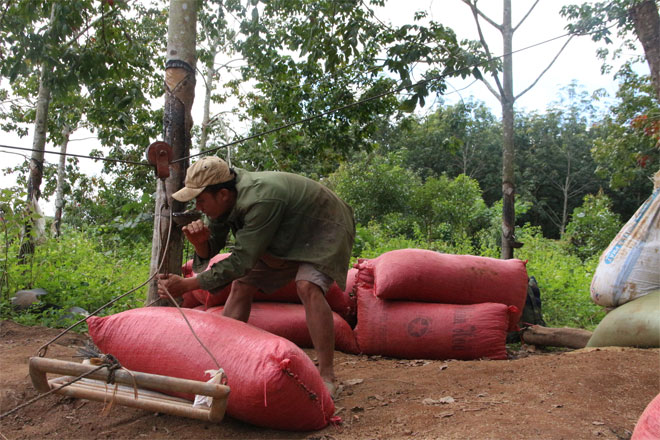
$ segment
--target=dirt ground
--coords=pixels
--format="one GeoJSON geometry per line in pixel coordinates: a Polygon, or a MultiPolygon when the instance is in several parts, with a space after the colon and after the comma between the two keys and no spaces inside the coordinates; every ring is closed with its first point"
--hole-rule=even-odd
{"type": "MultiPolygon", "coordinates": [[[[638,418],[646,406],[660,391],[660,351],[656,349],[615,348],[568,351],[551,351],[525,346],[510,353],[510,360],[501,361],[441,361],[407,360],[336,353],[337,375],[342,384],[336,403],[336,413],[343,422],[316,432],[290,432],[262,429],[225,417],[221,425],[115,406],[107,416],[102,415],[102,403],[51,395],[0,420],[0,440],[39,439],[309,439],[327,440],[358,439],[629,439],[638,418]]],[[[0,321],[0,413],[4,413],[37,395],[29,379],[27,361],[41,345],[60,332],[54,329],[21,326],[12,322],[0,321]]],[[[48,357],[70,361],[86,336],[70,333],[59,340],[49,348],[48,357]]],[[[311,357],[313,350],[305,350],[311,357]]]]}

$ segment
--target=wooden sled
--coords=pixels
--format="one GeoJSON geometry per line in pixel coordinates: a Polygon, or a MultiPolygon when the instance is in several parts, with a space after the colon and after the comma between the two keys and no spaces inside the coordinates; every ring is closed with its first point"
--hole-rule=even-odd
{"type": "Polygon", "coordinates": [[[115,391],[115,384],[106,384],[107,369],[102,369],[91,374],[85,378],[58,390],[61,385],[69,382],[74,378],[97,368],[95,365],[77,363],[39,357],[31,357],[29,363],[30,377],[35,388],[42,393],[55,389],[54,393],[72,397],[118,404],[141,409],[217,423],[223,419],[230,390],[229,386],[132,371],[116,370],[114,377],[115,383],[119,385],[115,391]],[[193,407],[193,403],[187,400],[163,394],[157,391],[185,393],[212,397],[211,407],[193,407]],[[67,375],[48,380],[47,373],[67,375]],[[137,385],[138,395],[136,399],[134,385],[137,385]]]}

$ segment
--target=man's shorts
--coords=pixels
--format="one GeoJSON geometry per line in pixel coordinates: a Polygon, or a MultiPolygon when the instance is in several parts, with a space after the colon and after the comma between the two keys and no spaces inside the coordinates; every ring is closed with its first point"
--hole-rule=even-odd
{"type": "Polygon", "coordinates": [[[254,286],[266,294],[270,294],[283,287],[293,280],[298,281],[308,281],[318,286],[325,296],[333,282],[333,279],[321,272],[312,265],[308,263],[284,260],[268,255],[263,255],[248,274],[241,278],[237,279],[237,281],[254,286]]]}

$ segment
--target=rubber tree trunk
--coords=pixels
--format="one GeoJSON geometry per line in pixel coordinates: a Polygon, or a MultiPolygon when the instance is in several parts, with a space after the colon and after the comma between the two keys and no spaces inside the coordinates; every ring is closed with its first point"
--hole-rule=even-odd
{"type": "Polygon", "coordinates": [[[651,77],[658,101],[660,102],[660,16],[658,8],[654,0],[646,0],[633,6],[630,10],[630,15],[633,22],[636,34],[642,44],[645,54],[645,56],[650,68],[651,77]]]}
{"type": "Polygon", "coordinates": [[[55,216],[53,224],[56,236],[59,237],[61,232],[61,225],[62,213],[64,205],[64,197],[63,193],[65,174],[66,155],[71,129],[66,124],[62,131],[63,140],[60,147],[60,153],[57,175],[57,181],[55,205],[55,216]]]}
{"type": "MultiPolygon", "coordinates": [[[[170,10],[166,59],[165,84],[164,139],[173,149],[172,162],[190,155],[192,121],[191,110],[194,99],[195,79],[197,0],[170,0],[170,10]]],[[[171,194],[183,186],[189,161],[185,160],[170,164],[170,176],[163,181],[159,179],[157,183],[154,229],[150,272],[153,276],[163,261],[160,273],[180,274],[182,265],[183,235],[179,227],[172,224],[169,245],[166,247],[170,211],[177,212],[185,210],[185,205],[172,199],[171,194]]],[[[157,277],[149,285],[147,300],[148,304],[157,299],[157,277]]]]}
{"type": "Polygon", "coordinates": [[[37,207],[41,192],[40,188],[43,176],[44,154],[47,132],[48,110],[51,97],[51,91],[49,82],[50,72],[48,65],[44,64],[41,69],[36,111],[31,159],[29,165],[29,175],[27,185],[27,209],[28,213],[24,229],[24,240],[19,251],[19,261],[25,262],[28,256],[32,255],[35,249],[36,239],[33,233],[35,220],[34,213],[37,212],[37,207]]]}
{"type": "Polygon", "coordinates": [[[503,60],[501,105],[502,111],[503,156],[502,169],[502,191],[503,201],[502,226],[501,259],[512,259],[515,239],[515,190],[514,167],[514,108],[512,55],[512,43],[513,33],[511,17],[511,0],[503,0],[503,15],[502,30],[504,55],[503,60]]]}

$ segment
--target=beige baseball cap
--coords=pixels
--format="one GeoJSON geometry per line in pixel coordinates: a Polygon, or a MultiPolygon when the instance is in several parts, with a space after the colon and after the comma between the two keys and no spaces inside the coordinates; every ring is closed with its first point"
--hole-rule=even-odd
{"type": "Polygon", "coordinates": [[[187,202],[193,199],[203,192],[207,186],[227,182],[231,180],[233,176],[226,162],[220,158],[215,156],[206,156],[194,163],[187,171],[183,188],[171,195],[174,199],[181,202],[187,202]]]}

